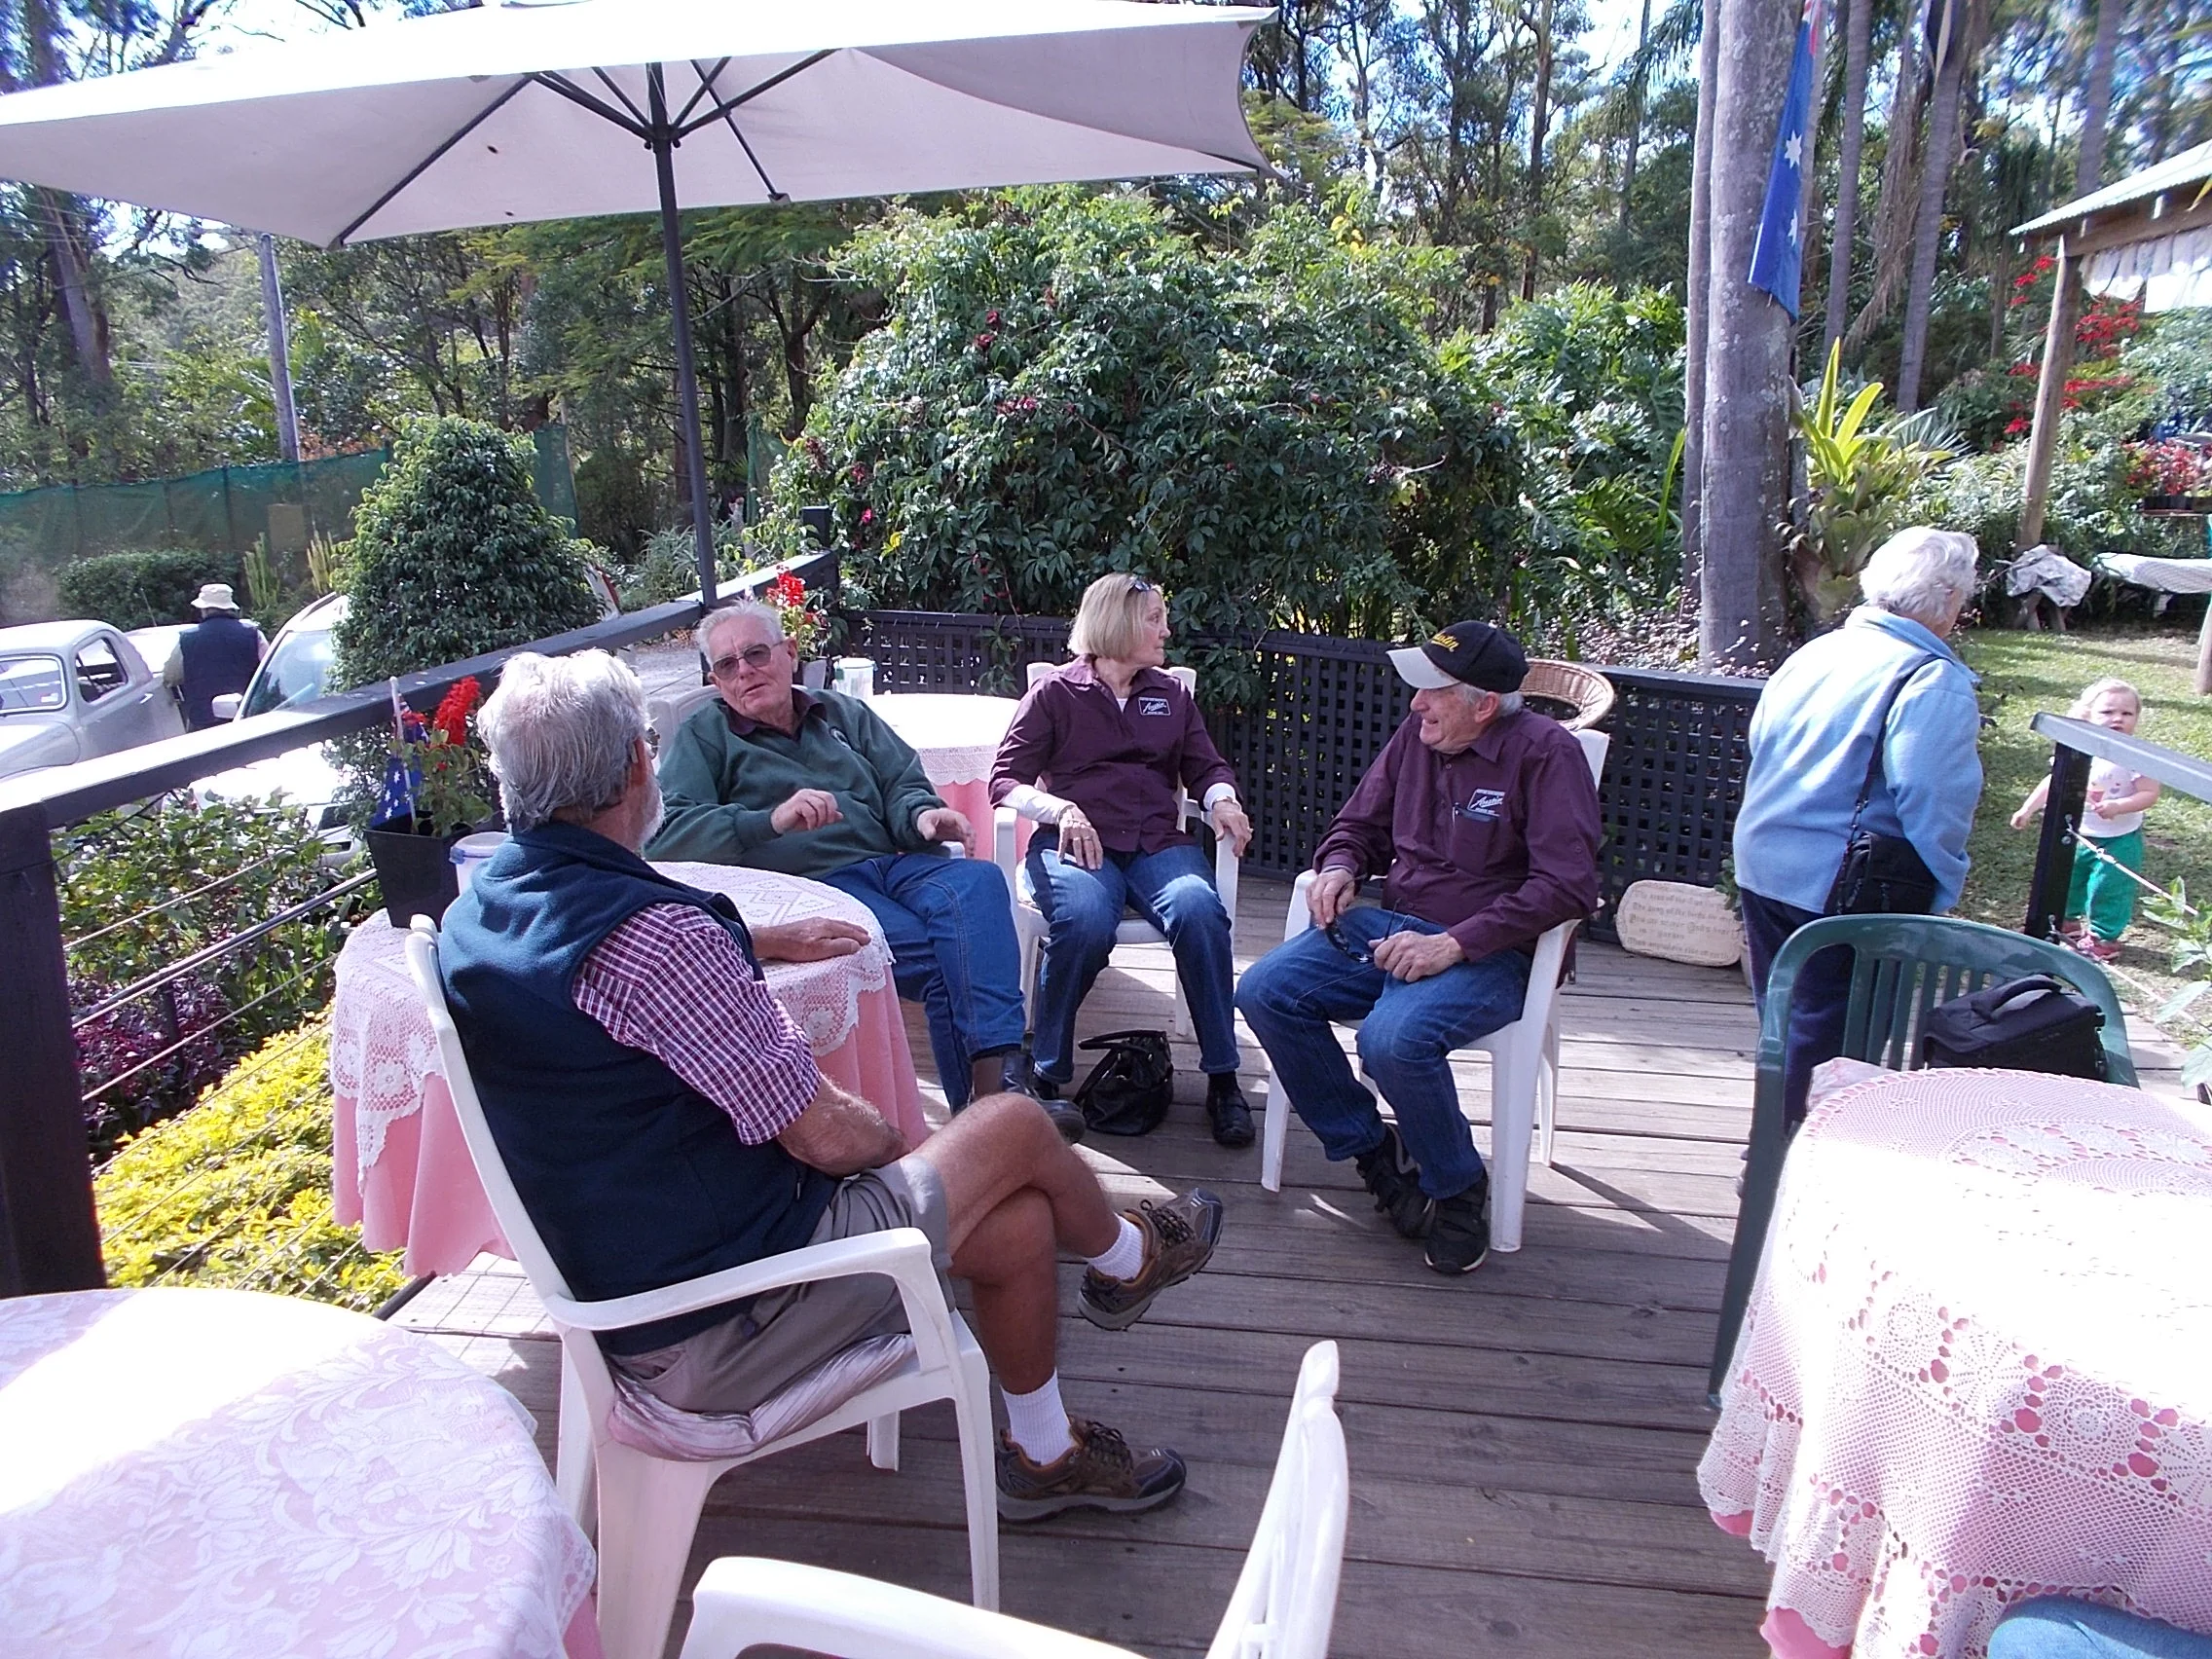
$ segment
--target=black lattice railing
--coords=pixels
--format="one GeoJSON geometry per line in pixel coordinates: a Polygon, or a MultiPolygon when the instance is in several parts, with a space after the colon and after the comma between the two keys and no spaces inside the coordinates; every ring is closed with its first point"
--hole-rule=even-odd
{"type": "MultiPolygon", "coordinates": [[[[1238,775],[1256,831],[1245,868],[1284,877],[1306,867],[1329,822],[1406,715],[1411,692],[1390,667],[1383,644],[1277,632],[1253,645],[1261,695],[1243,708],[1207,710],[1209,730],[1238,775]]],[[[1604,725],[1613,737],[1600,790],[1604,837],[1600,875],[1607,909],[1589,930],[1610,940],[1610,906],[1635,879],[1658,878],[1711,885],[1718,876],[1742,795],[1750,715],[1764,682],[1635,670],[1604,669],[1620,695],[1604,725]]],[[[1068,623],[1058,618],[873,611],[863,614],[861,648],[874,658],[881,690],[973,690],[1014,695],[1028,661],[1064,659],[1068,623]]]]}

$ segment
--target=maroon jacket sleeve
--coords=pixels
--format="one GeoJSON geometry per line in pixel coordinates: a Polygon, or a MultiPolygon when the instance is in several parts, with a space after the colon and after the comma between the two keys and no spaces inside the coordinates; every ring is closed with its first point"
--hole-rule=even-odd
{"type": "Polygon", "coordinates": [[[1418,742],[1418,721],[1410,720],[1401,725],[1340,810],[1317,848],[1312,866],[1317,870],[1338,866],[1350,870],[1359,880],[1388,870],[1393,861],[1395,840],[1393,826],[1397,770],[1409,735],[1418,742]]]}
{"type": "Polygon", "coordinates": [[[1050,763],[1057,743],[1047,696],[1055,686],[1050,678],[1029,688],[1012,719],[996,755],[989,784],[989,797],[995,807],[1018,785],[1034,786],[1050,763]]]}
{"type": "Polygon", "coordinates": [[[1213,743],[1195,701],[1186,695],[1186,725],[1178,756],[1181,780],[1192,800],[1202,806],[1205,794],[1214,785],[1225,783],[1235,789],[1236,775],[1213,743]]]}
{"type": "Polygon", "coordinates": [[[1548,745],[1529,756],[1522,789],[1527,805],[1526,842],[1528,870],[1525,880],[1448,931],[1471,961],[1503,948],[1530,945],[1554,925],[1593,914],[1600,899],[1596,859],[1601,837],[1599,802],[1587,760],[1577,740],[1548,745]]]}

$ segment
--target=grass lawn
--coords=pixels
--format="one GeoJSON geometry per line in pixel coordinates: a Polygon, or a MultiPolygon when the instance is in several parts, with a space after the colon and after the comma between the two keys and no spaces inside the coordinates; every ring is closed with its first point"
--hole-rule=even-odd
{"type": "MultiPolygon", "coordinates": [[[[2028,728],[2038,712],[2065,713],[2082,687],[2106,675],[2125,679],[2143,694],[2145,711],[2138,737],[2199,757],[2212,757],[2212,697],[2199,697],[2191,688],[2197,645],[2194,629],[2052,635],[1989,629],[1962,634],[1954,642],[1982,680],[1983,708],[1998,723],[1984,732],[1980,751],[1987,781],[1969,847],[1973,867],[1958,913],[2016,930],[2024,919],[2037,841],[2036,828],[2013,831],[2007,821],[2035,783],[2047,774],[2051,748],[2028,728]]],[[[2167,790],[2146,819],[2146,877],[2166,887],[2181,876],[2199,906],[2212,898],[2212,806],[2167,790]]],[[[2154,1012],[2178,984],[2170,973],[2169,934],[2145,920],[2139,908],[2113,976],[2131,1011],[2154,1012]]],[[[2172,1035],[2201,1041],[2201,1022],[2172,1035]]]]}

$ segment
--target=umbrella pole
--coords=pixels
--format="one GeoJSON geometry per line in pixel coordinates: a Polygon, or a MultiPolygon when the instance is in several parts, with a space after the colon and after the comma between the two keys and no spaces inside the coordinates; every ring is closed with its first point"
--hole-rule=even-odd
{"type": "Polygon", "coordinates": [[[651,126],[648,136],[656,166],[663,246],[672,313],[677,372],[677,394],[684,440],[695,539],[695,559],[702,602],[711,608],[717,601],[717,561],[699,412],[694,354],[673,169],[675,133],[666,109],[661,69],[656,63],[648,72],[651,126]]]}

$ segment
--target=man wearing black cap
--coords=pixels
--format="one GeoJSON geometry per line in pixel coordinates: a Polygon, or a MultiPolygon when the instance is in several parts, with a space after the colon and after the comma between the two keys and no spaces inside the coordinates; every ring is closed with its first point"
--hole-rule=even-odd
{"type": "Polygon", "coordinates": [[[1448,1064],[1451,1051],[1520,1017],[1534,941],[1549,928],[1596,909],[1599,809],[1591,773],[1578,741],[1564,725],[1520,706],[1528,659],[1513,637],[1484,622],[1462,621],[1390,656],[1400,676],[1417,688],[1409,718],[1371,766],[1318,847],[1309,903],[1314,925],[1245,972],[1235,1001],[1272,1060],[1275,1080],[1334,1161],[1354,1159],[1377,1206],[1407,1238],[1426,1238],[1426,1264],[1444,1273],[1471,1272],[1487,1256],[1489,1183],[1448,1064]],[[1361,1062],[1396,1113],[1396,1128],[1386,1124],[1330,1031],[1330,1021],[1358,1019],[1361,1062]],[[1351,907],[1361,880],[1384,873],[1382,907],[1351,907]]]}

